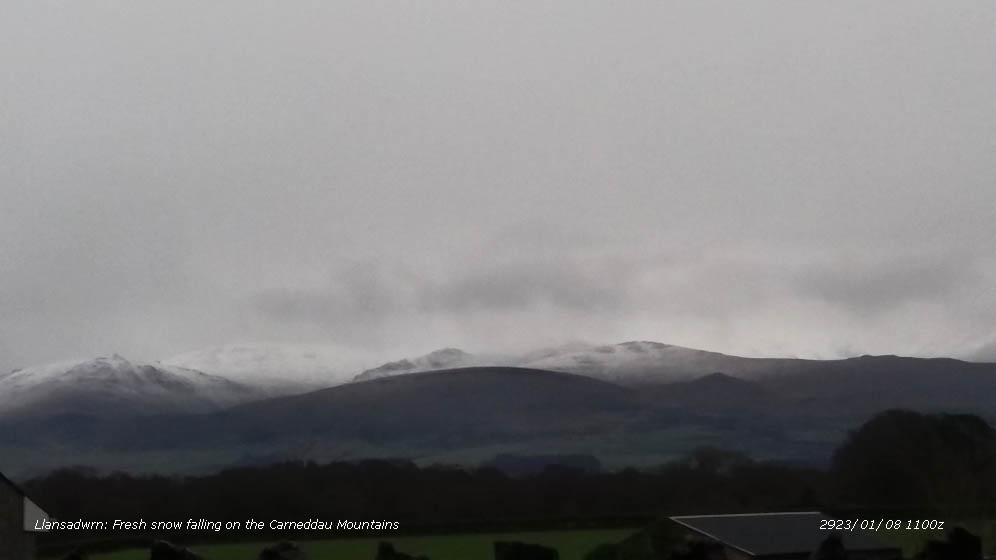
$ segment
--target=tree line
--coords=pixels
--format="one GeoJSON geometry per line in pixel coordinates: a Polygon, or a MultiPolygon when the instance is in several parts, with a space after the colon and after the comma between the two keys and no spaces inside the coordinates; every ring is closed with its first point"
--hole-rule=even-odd
{"type": "MultiPolygon", "coordinates": [[[[401,531],[414,533],[625,525],[641,524],[663,515],[818,509],[833,512],[867,510],[903,512],[992,515],[996,498],[996,431],[979,417],[968,415],[928,415],[898,410],[878,414],[852,433],[836,452],[828,470],[757,460],[736,452],[703,447],[677,461],[653,469],[592,473],[554,465],[530,476],[509,476],[494,468],[470,468],[441,465],[420,467],[407,460],[374,460],[332,463],[292,462],[264,466],[231,468],[207,476],[163,476],[120,473],[102,474],[84,467],[62,469],[24,483],[27,490],[54,518],[95,520],[136,519],[283,520],[338,519],[398,521],[401,531]]],[[[43,536],[43,543],[56,545],[75,538],[109,540],[135,538],[134,534],[54,532],[43,536]]],[[[140,536],[208,540],[212,534],[173,534],[140,536]]],[[[229,540],[239,536],[227,533],[218,536],[229,540]]],[[[280,537],[316,536],[280,533],[280,537]]]]}

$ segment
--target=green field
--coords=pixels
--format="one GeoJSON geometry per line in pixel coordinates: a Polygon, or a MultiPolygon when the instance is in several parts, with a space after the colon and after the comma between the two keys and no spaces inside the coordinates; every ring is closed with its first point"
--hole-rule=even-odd
{"type": "MultiPolygon", "coordinates": [[[[468,534],[400,537],[394,538],[387,534],[380,538],[346,539],[298,541],[311,560],[374,560],[378,541],[385,540],[392,542],[399,551],[415,555],[425,555],[434,560],[489,560],[493,558],[492,543],[497,540],[511,540],[545,545],[558,549],[561,560],[581,560],[585,554],[599,544],[620,541],[635,532],[636,528],[630,529],[468,534]]],[[[268,541],[232,544],[216,544],[190,547],[208,560],[254,560],[268,541]]],[[[919,550],[927,539],[943,539],[943,534],[932,531],[884,531],[876,534],[879,538],[903,549],[904,557],[910,558],[919,550]]],[[[996,521],[975,519],[952,523],[948,526],[962,525],[981,537],[986,553],[993,554],[996,541],[996,521]]],[[[90,560],[147,560],[148,552],[144,548],[92,555],[90,560]]]]}
{"type": "MultiPolygon", "coordinates": [[[[381,538],[343,539],[299,542],[311,560],[374,560],[378,541],[385,540],[392,542],[397,550],[414,555],[425,555],[434,560],[491,560],[493,556],[492,544],[497,540],[510,540],[545,545],[558,549],[561,560],[579,560],[589,551],[599,544],[619,541],[633,533],[636,529],[561,531],[448,535],[392,538],[388,533],[381,538]]],[[[207,560],[254,560],[267,542],[254,543],[222,544],[190,547],[207,560]]],[[[148,560],[148,550],[127,550],[111,553],[91,555],[91,560],[148,560]]]]}

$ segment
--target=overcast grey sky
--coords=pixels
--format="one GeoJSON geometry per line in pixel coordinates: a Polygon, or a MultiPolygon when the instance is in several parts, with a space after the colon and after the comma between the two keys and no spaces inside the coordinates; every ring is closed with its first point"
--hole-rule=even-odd
{"type": "Polygon", "coordinates": [[[6,2],[0,28],[0,370],[70,357],[116,353],[151,360],[205,346],[255,340],[327,343],[387,359],[447,346],[496,351],[583,339],[596,342],[648,339],[749,355],[832,357],[869,353],[966,356],[996,339],[996,8],[993,2],[384,2],[32,2],[6,2]]]}

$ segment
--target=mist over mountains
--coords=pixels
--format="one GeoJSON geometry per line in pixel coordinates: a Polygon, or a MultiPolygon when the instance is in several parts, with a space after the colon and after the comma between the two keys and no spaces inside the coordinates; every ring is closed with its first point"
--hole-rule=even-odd
{"type": "Polygon", "coordinates": [[[69,464],[88,464],[107,469],[186,472],[288,460],[336,460],[403,456],[424,463],[484,464],[496,456],[590,456],[610,468],[659,464],[699,446],[725,447],[765,458],[821,465],[847,432],[875,413],[888,408],[974,413],[996,419],[996,364],[889,356],[868,356],[838,360],[747,358],[653,342],[636,341],[602,346],[576,344],[513,355],[474,355],[452,347],[359,371],[335,353],[274,345],[239,345],[189,353],[165,363],[132,363],[119,355],[24,369],[0,375],[0,446],[7,471],[37,472],[69,464]]]}
{"type": "Polygon", "coordinates": [[[679,346],[646,341],[631,341],[612,345],[590,345],[578,343],[557,347],[536,350],[515,355],[473,355],[458,349],[446,348],[415,358],[391,362],[361,373],[352,380],[362,381],[395,375],[439,369],[483,365],[524,367],[571,373],[631,386],[656,384],[690,379],[717,372],[724,372],[743,378],[752,378],[805,364],[808,360],[745,358],[679,346]]]}
{"type": "Polygon", "coordinates": [[[188,352],[165,359],[164,363],[184,368],[202,371],[255,387],[269,395],[289,394],[328,387],[350,380],[362,363],[359,358],[348,351],[336,346],[286,344],[270,343],[252,343],[218,346],[188,352]]]}

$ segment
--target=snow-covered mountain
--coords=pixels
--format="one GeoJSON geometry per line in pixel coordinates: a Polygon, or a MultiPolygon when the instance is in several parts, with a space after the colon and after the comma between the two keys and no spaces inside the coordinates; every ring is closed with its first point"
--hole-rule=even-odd
{"type": "Polygon", "coordinates": [[[359,382],[408,373],[486,365],[509,365],[501,362],[503,358],[495,357],[476,356],[455,348],[444,348],[419,357],[386,363],[378,367],[366,370],[355,376],[352,381],[359,382]]]}
{"type": "Polygon", "coordinates": [[[365,362],[363,357],[335,346],[268,343],[246,343],[207,348],[185,353],[162,361],[167,364],[201,371],[254,387],[271,396],[299,393],[338,385],[349,381],[356,372],[362,370],[365,362]]]}
{"type": "Polygon", "coordinates": [[[409,373],[476,366],[513,366],[578,374],[629,386],[658,384],[689,380],[716,372],[747,379],[756,379],[800,366],[798,360],[759,359],[745,358],[653,342],[629,342],[599,346],[578,343],[517,354],[473,354],[454,348],[446,348],[421,356],[386,363],[376,368],[362,370],[367,358],[332,346],[255,343],[215,347],[186,353],[160,362],[139,364],[118,356],[74,361],[24,369],[0,375],[0,417],[18,414],[65,412],[142,414],[172,412],[201,412],[268,397],[302,393],[355,381],[363,381],[409,373]]]}
{"type": "Polygon", "coordinates": [[[521,354],[472,354],[456,348],[443,348],[421,356],[384,363],[383,365],[364,371],[354,377],[353,381],[359,382],[402,374],[437,370],[479,366],[514,367],[530,367],[529,364],[553,357],[594,348],[592,345],[578,342],[573,342],[561,346],[538,349],[521,354]]]}
{"type": "Polygon", "coordinates": [[[260,398],[259,392],[247,386],[195,370],[159,364],[133,363],[118,355],[87,360],[79,360],[26,368],[0,375],[0,417],[63,414],[117,415],[206,412],[260,398]]]}
{"type": "Polygon", "coordinates": [[[424,356],[387,363],[356,376],[355,382],[394,375],[439,369],[473,366],[516,366],[577,374],[626,385],[656,384],[690,380],[717,372],[750,379],[773,373],[789,366],[797,360],[746,358],[673,345],[644,341],[633,341],[617,344],[600,346],[575,343],[559,347],[542,349],[517,355],[476,355],[452,348],[438,350],[424,356]]]}
{"type": "Polygon", "coordinates": [[[631,341],[618,344],[598,346],[579,351],[556,354],[528,362],[528,367],[573,373],[628,385],[666,383],[690,380],[718,372],[749,379],[771,373],[795,361],[790,359],[764,359],[740,357],[680,346],[646,341],[631,341]]]}

